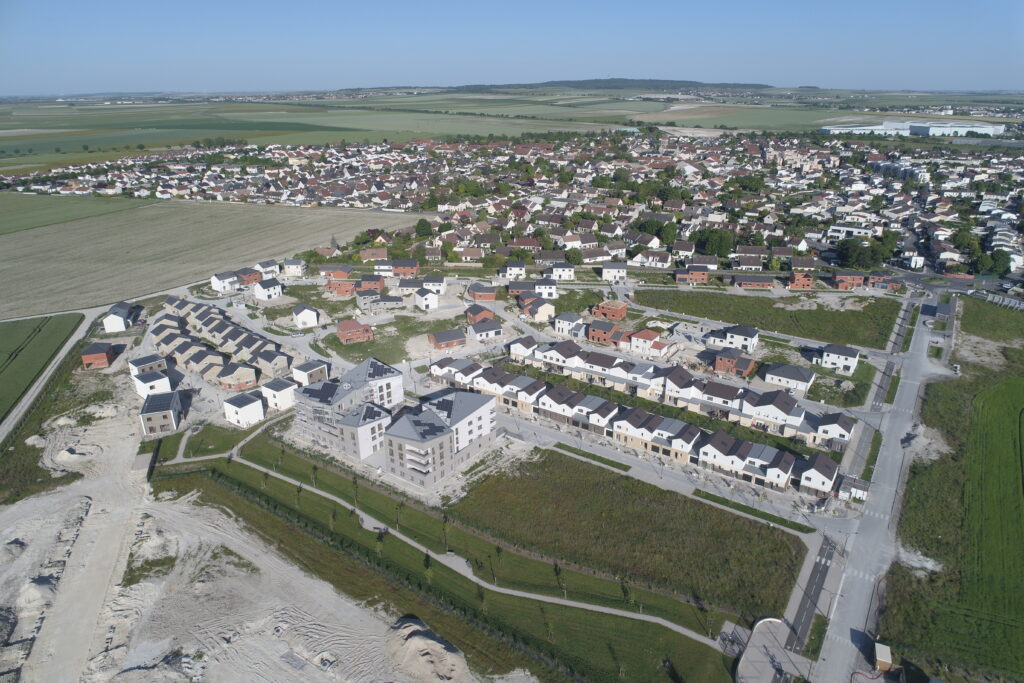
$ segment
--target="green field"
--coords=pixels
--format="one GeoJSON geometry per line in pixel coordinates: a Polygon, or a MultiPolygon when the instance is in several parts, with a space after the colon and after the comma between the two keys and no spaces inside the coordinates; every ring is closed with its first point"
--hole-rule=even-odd
{"type": "Polygon", "coordinates": [[[959,297],[963,304],[963,311],[960,323],[963,332],[999,342],[1005,342],[1017,339],[1024,339],[1024,312],[1011,310],[973,297],[959,297]]]}
{"type": "MultiPolygon", "coordinates": [[[[365,586],[369,580],[379,586],[370,596],[371,604],[383,601],[400,613],[412,611],[406,606],[412,596],[428,596],[478,622],[515,637],[516,641],[536,652],[540,652],[592,681],[613,681],[624,675],[630,680],[671,679],[663,664],[668,659],[674,672],[688,680],[728,681],[731,661],[707,647],[653,624],[502,595],[478,586],[439,563],[427,560],[423,554],[392,535],[380,535],[360,527],[357,521],[332,502],[309,491],[299,492],[292,486],[274,478],[265,479],[260,473],[244,466],[220,461],[206,465],[215,471],[222,485],[284,518],[294,520],[290,536],[300,529],[312,533],[324,541],[316,555],[330,554],[326,579],[352,566],[331,549],[343,550],[350,557],[363,558],[363,570],[350,572],[355,588],[365,586]],[[391,579],[389,588],[381,590],[381,584],[373,581],[373,571],[391,579]]],[[[417,613],[453,643],[466,651],[472,665],[481,643],[480,634],[463,629],[416,609],[417,613]]],[[[196,488],[195,476],[184,480],[168,479],[155,481],[155,490],[174,488],[182,492],[196,488]]],[[[302,552],[291,557],[307,568],[318,561],[302,552]]],[[[337,582],[339,588],[346,591],[344,582],[337,582]]]]}
{"type": "Polygon", "coordinates": [[[31,386],[84,318],[81,314],[66,314],[50,317],[4,322],[0,323],[0,422],[4,419],[21,397],[31,386]]]}
{"type": "Polygon", "coordinates": [[[790,534],[682,496],[548,450],[536,460],[520,464],[516,472],[496,475],[475,485],[452,509],[455,517],[524,548],[629,578],[633,581],[667,588],[706,602],[757,616],[781,614],[806,550],[804,544],[790,534]]]}
{"type": "Polygon", "coordinates": [[[942,563],[942,569],[923,578],[901,565],[894,565],[888,577],[886,607],[883,614],[882,637],[896,644],[911,660],[937,673],[949,666],[968,670],[973,678],[987,672],[1017,680],[1024,676],[1024,525],[1024,450],[1024,413],[1020,397],[1024,396],[1024,352],[1019,348],[1006,348],[1007,367],[998,369],[969,365],[958,380],[927,385],[921,420],[941,431],[951,450],[932,462],[913,464],[899,529],[902,541],[942,563]]]}
{"type": "Polygon", "coordinates": [[[4,221],[0,228],[0,234],[7,234],[68,221],[119,212],[152,203],[152,201],[120,198],[82,197],[60,197],[4,193],[1,198],[4,221]]]}
{"type": "Polygon", "coordinates": [[[873,298],[860,310],[838,311],[822,307],[812,310],[790,310],[775,306],[799,299],[799,297],[775,299],[756,296],[743,296],[718,293],[653,290],[638,290],[634,298],[637,303],[644,306],[732,323],[750,325],[764,332],[779,332],[820,341],[884,349],[895,323],[901,302],[893,299],[873,298]]]}

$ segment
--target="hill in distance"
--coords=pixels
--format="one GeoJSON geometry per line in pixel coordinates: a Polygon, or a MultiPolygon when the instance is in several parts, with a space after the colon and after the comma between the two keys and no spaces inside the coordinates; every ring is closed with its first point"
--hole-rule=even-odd
{"type": "Polygon", "coordinates": [[[708,83],[686,80],[607,78],[604,79],[559,80],[525,84],[484,84],[455,86],[447,89],[459,92],[485,92],[499,90],[553,89],[558,88],[610,90],[630,90],[637,89],[655,91],[677,91],[686,89],[703,88],[747,90],[754,89],[769,89],[775,86],[762,84],[726,83],[708,83]]]}

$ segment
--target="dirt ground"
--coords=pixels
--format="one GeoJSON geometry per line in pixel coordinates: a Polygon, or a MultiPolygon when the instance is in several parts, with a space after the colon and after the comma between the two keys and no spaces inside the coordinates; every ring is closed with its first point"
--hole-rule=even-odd
{"type": "Polygon", "coordinates": [[[430,633],[428,626],[359,605],[326,583],[304,573],[225,513],[195,503],[192,496],[153,500],[142,469],[133,469],[141,433],[136,410],[140,402],[125,372],[104,379],[115,393],[111,401],[49,420],[42,435],[31,437],[42,449],[42,462],[54,470],[78,471],[85,476],[71,485],[0,508],[0,624],[12,634],[0,648],[0,668],[20,671],[23,681],[169,681],[174,680],[253,681],[330,680],[361,681],[474,680],[461,654],[430,633]],[[121,585],[127,568],[140,580],[132,585],[121,585]],[[94,416],[82,425],[79,413],[94,416]]]}
{"type": "Polygon", "coordinates": [[[960,332],[956,348],[957,358],[966,363],[984,364],[997,369],[1005,366],[1005,359],[1001,351],[1005,345],[980,337],[960,332]]]}
{"type": "Polygon", "coordinates": [[[802,298],[798,301],[780,301],[773,304],[774,308],[781,308],[787,310],[815,310],[819,309],[842,311],[855,311],[862,310],[867,304],[871,302],[871,298],[858,296],[821,296],[802,298]]]}
{"type": "Polygon", "coordinates": [[[333,235],[341,243],[367,228],[391,229],[411,225],[419,215],[329,208],[304,208],[174,200],[121,212],[0,235],[0,277],[4,282],[4,296],[0,301],[0,318],[84,308],[206,279],[215,272],[251,265],[261,259],[288,257],[297,252],[327,243],[333,235]],[[62,274],[59,278],[49,277],[55,268],[62,274]],[[74,249],[67,248],[73,235],[74,249]]]}

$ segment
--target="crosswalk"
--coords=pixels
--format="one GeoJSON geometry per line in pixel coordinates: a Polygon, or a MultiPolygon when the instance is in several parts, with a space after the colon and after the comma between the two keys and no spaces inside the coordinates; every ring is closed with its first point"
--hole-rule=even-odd
{"type": "Polygon", "coordinates": [[[868,572],[852,568],[848,568],[846,571],[846,577],[862,580],[873,582],[875,580],[875,576],[868,572]]]}
{"type": "Polygon", "coordinates": [[[832,560],[823,557],[819,555],[815,559],[815,564],[821,564],[827,567],[832,565],[832,560]]]}
{"type": "Polygon", "coordinates": [[[865,510],[863,514],[867,516],[879,519],[885,520],[889,519],[890,515],[884,512],[879,512],[871,510],[865,510]]]}

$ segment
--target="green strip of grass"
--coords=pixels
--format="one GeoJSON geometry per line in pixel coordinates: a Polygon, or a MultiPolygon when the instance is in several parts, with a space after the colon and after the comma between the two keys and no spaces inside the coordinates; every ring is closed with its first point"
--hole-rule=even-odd
{"type": "Polygon", "coordinates": [[[803,651],[803,655],[808,658],[817,661],[824,643],[824,639],[829,625],[829,620],[825,616],[815,613],[806,644],[803,651]]]}
{"type": "Polygon", "coordinates": [[[875,431],[873,435],[869,453],[860,478],[865,481],[871,481],[884,436],[880,431],[875,431]]]}
{"type": "Polygon", "coordinates": [[[889,404],[893,404],[900,383],[901,375],[900,371],[896,371],[891,377],[886,396],[885,403],[889,404]]]}
{"type": "Polygon", "coordinates": [[[913,308],[908,326],[902,342],[902,352],[906,353],[910,348],[919,318],[920,312],[920,306],[916,304],[913,308]]]}
{"type": "Polygon", "coordinates": [[[695,489],[693,495],[700,498],[708,500],[785,528],[801,533],[812,533],[816,530],[810,526],[802,524],[771,514],[700,489],[695,489]]]}
{"type": "Polygon", "coordinates": [[[594,461],[622,471],[627,472],[631,469],[631,466],[582,450],[560,442],[554,445],[559,449],[594,461]]]}

